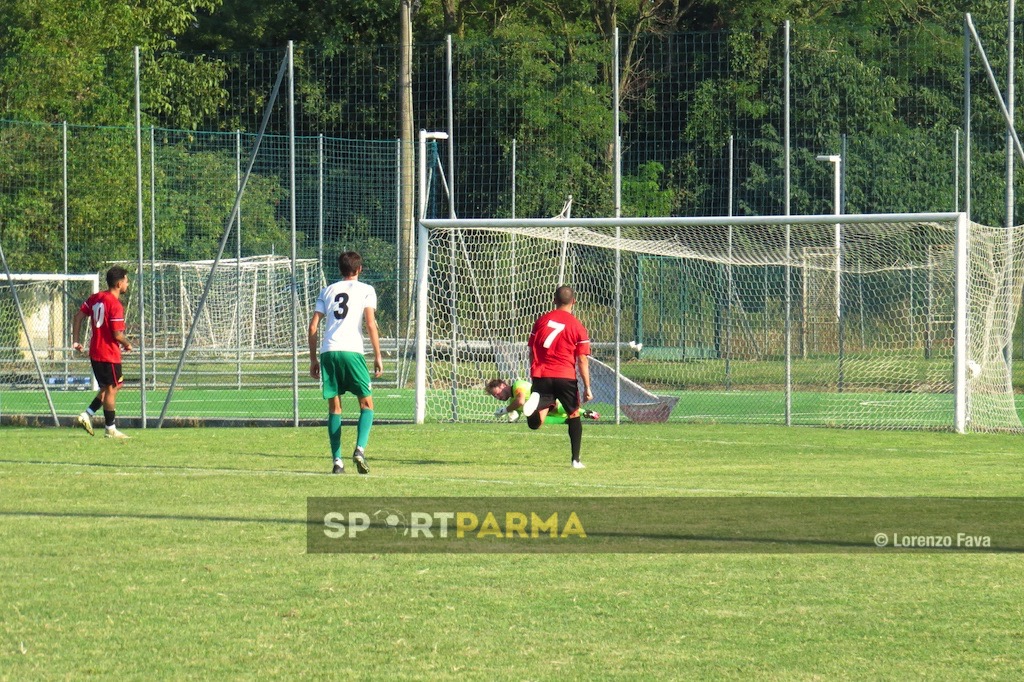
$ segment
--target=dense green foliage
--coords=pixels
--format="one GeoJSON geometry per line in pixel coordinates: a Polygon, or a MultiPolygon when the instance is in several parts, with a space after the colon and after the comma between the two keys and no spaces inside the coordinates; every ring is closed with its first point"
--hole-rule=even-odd
{"type": "MultiPolygon", "coordinates": [[[[962,3],[953,0],[796,2],[697,0],[597,0],[501,2],[490,0],[426,0],[412,3],[414,127],[446,129],[445,37],[453,35],[457,212],[462,217],[556,214],[569,193],[577,216],[613,213],[614,29],[619,28],[618,83],[623,143],[623,213],[629,215],[779,214],[785,211],[782,23],[791,21],[792,102],[792,213],[831,213],[830,169],[814,156],[846,151],[846,212],[949,210],[956,204],[954,137],[962,126],[962,3]],[[726,196],[726,175],[735,163],[735,197],[726,196]],[[517,154],[515,186],[509,181],[513,146],[517,154]],[[734,159],[726,155],[729,136],[735,136],[734,159]]],[[[99,243],[107,258],[132,259],[135,226],[132,47],[140,46],[143,125],[184,131],[256,132],[287,41],[296,42],[297,133],[357,140],[394,140],[398,135],[399,8],[406,0],[332,0],[316,4],[291,0],[154,0],[128,5],[87,0],[0,0],[6,21],[0,28],[0,117],[10,120],[124,128],[90,132],[71,144],[71,269],[99,268],[90,255],[99,243]]],[[[61,261],[62,249],[52,232],[62,213],[59,178],[60,130],[0,128],[0,230],[18,270],[52,269],[61,261]]],[[[230,212],[234,150],[210,151],[185,138],[161,154],[175,167],[156,172],[160,206],[158,258],[208,258],[230,212]],[[188,187],[166,174],[203,180],[188,187]]],[[[994,97],[978,68],[974,81],[974,218],[989,223],[1002,222],[1003,127],[994,97]]],[[[287,184],[282,165],[257,169],[251,191],[246,253],[277,243],[287,230],[287,184]]],[[[990,0],[970,4],[997,74],[1005,73],[1005,7],[990,0]]],[[[328,242],[350,242],[359,234],[394,244],[394,235],[367,224],[370,207],[330,216],[347,231],[330,235],[328,242]]],[[[284,133],[288,120],[280,103],[270,120],[270,133],[284,133]]]]}

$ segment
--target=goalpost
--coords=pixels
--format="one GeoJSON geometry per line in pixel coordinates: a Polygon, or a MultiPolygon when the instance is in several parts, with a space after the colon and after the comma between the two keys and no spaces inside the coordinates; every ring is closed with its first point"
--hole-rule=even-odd
{"type": "MultiPolygon", "coordinates": [[[[149,321],[150,380],[167,379],[172,364],[180,353],[193,321],[196,327],[192,348],[193,361],[206,364],[205,372],[190,379],[190,385],[241,386],[252,381],[246,377],[253,372],[252,362],[272,358],[290,358],[292,354],[292,259],[271,254],[221,260],[211,281],[209,277],[214,261],[158,261],[147,265],[146,275],[156,293],[147,314],[149,321]],[[199,314],[199,303],[209,279],[209,289],[205,305],[199,314]]],[[[299,320],[309,320],[318,293],[326,284],[318,259],[296,259],[294,265],[299,320]]],[[[128,310],[129,322],[137,317],[137,311],[128,310]]]]}
{"type": "Polygon", "coordinates": [[[33,352],[49,389],[89,389],[98,390],[86,356],[76,355],[71,348],[72,319],[79,307],[90,295],[99,291],[99,274],[85,274],[11,273],[9,281],[6,273],[0,273],[0,384],[8,388],[40,390],[40,378],[33,359],[33,352]]]}
{"type": "Polygon", "coordinates": [[[479,421],[492,419],[493,401],[482,391],[486,380],[507,371],[508,344],[525,344],[533,320],[550,308],[554,287],[567,283],[578,292],[577,314],[590,330],[595,358],[612,366],[619,359],[624,377],[660,398],[673,399],[671,421],[798,424],[870,428],[972,430],[1022,430],[1003,349],[1010,341],[1023,282],[1021,235],[968,222],[963,213],[715,218],[421,220],[419,326],[422,331],[418,351],[417,420],[479,421]],[[835,258],[835,225],[842,222],[841,258],[835,258]],[[817,324],[813,346],[800,336],[817,324]],[[621,277],[613,265],[617,248],[621,254],[621,277]]]}

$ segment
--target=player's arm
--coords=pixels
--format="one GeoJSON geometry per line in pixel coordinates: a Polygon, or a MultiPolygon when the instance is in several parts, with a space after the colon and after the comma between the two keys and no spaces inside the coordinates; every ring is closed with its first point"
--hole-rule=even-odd
{"type": "Polygon", "coordinates": [[[528,352],[527,365],[528,371],[533,367],[534,359],[534,354],[533,343],[537,333],[536,322],[533,329],[532,329],[527,342],[527,348],[528,352]]]}
{"type": "Polygon", "coordinates": [[[589,402],[593,397],[591,389],[589,367],[589,355],[580,355],[578,359],[578,365],[580,376],[583,382],[584,390],[583,402],[589,402]]]}
{"type": "Polygon", "coordinates": [[[320,322],[324,317],[324,313],[316,310],[309,321],[307,337],[310,356],[310,376],[317,379],[320,379],[320,365],[317,352],[318,340],[318,331],[320,322]]]}
{"type": "Polygon", "coordinates": [[[110,307],[108,311],[108,322],[111,335],[116,342],[127,352],[132,351],[132,346],[125,333],[125,316],[123,306],[119,301],[115,301],[110,307]]]}
{"type": "Polygon", "coordinates": [[[529,397],[529,392],[519,389],[514,391],[506,408],[508,412],[517,411],[521,409],[529,397]]]}
{"type": "Polygon", "coordinates": [[[125,351],[129,352],[132,350],[132,346],[124,332],[124,330],[113,330],[112,333],[113,338],[120,344],[125,351]]]}
{"type": "Polygon", "coordinates": [[[374,375],[379,378],[383,372],[383,367],[378,328],[375,317],[375,309],[367,307],[364,311],[364,322],[374,353],[374,375]]]}
{"type": "Polygon", "coordinates": [[[72,347],[75,351],[84,352],[84,347],[81,341],[82,336],[81,334],[83,322],[89,317],[79,309],[75,314],[72,321],[72,338],[73,340],[72,347]]]}

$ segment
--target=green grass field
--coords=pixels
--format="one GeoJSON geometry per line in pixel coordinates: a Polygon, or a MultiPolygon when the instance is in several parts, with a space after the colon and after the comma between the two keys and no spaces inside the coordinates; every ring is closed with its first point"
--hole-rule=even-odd
{"type": "MultiPolygon", "coordinates": [[[[855,427],[884,425],[889,428],[918,428],[952,430],[953,396],[948,394],[798,391],[793,394],[792,419],[795,425],[833,425],[841,414],[841,425],[855,427]]],[[[701,391],[664,391],[659,394],[680,398],[670,418],[675,422],[784,425],[785,398],[781,391],[753,390],[701,391]]],[[[185,419],[274,419],[291,422],[292,414],[292,393],[290,389],[191,389],[176,390],[166,417],[185,419]]],[[[414,414],[414,390],[382,388],[375,390],[375,418],[382,422],[411,422],[414,414]]],[[[38,390],[0,391],[0,416],[13,414],[48,415],[49,409],[43,392],[38,390]]],[[[497,404],[477,390],[459,390],[459,414],[462,421],[493,421],[493,411],[497,404]]],[[[76,415],[84,409],[94,395],[91,391],[51,391],[58,415],[76,415]]],[[[324,418],[326,407],[317,388],[303,388],[299,394],[299,414],[301,420],[319,420],[324,418]]],[[[428,395],[427,421],[443,421],[451,418],[451,396],[448,390],[432,390],[428,395]]],[[[141,395],[136,387],[128,387],[118,395],[118,415],[136,419],[141,413],[141,395]]],[[[155,424],[162,412],[166,391],[147,391],[147,417],[155,424]]],[[[358,408],[354,398],[350,394],[342,399],[345,419],[357,419],[358,408]]],[[[591,406],[609,419],[615,414],[613,406],[595,402],[591,406]]],[[[1024,395],[1017,395],[1017,411],[1024,419],[1024,395]]]]}
{"type": "MultiPolygon", "coordinates": [[[[833,496],[1019,496],[1023,455],[1019,436],[873,432],[761,426],[585,426],[583,471],[568,468],[567,437],[559,427],[529,433],[523,424],[376,426],[370,445],[372,475],[330,476],[323,428],[135,430],[129,442],[113,442],[72,429],[0,428],[0,517],[0,679],[112,678],[551,679],[645,678],[659,679],[1009,679],[1024,674],[1024,559],[1018,554],[921,553],[474,555],[308,555],[304,527],[307,496],[833,496]]],[[[347,426],[342,437],[349,452],[355,430],[347,426]]]]}

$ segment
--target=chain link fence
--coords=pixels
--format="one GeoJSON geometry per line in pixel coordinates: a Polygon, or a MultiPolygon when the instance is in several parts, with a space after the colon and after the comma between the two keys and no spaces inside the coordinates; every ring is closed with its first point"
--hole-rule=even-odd
{"type": "MultiPolygon", "coordinates": [[[[400,142],[399,50],[395,45],[327,50],[294,49],[294,165],[285,89],[267,109],[285,51],[143,54],[139,71],[143,124],[137,147],[135,127],[0,120],[0,239],[12,273],[99,273],[118,262],[132,267],[133,289],[127,303],[130,337],[142,337],[143,352],[125,356],[127,383],[137,389],[146,364],[146,391],[123,391],[117,409],[125,418],[160,415],[171,378],[257,139],[260,145],[208,299],[196,345],[183,361],[181,388],[166,407],[173,420],[319,421],[324,407],[314,380],[306,376],[305,324],[320,285],[335,278],[338,251],[356,248],[367,262],[363,277],[378,289],[386,365],[376,409],[379,420],[412,419],[410,312],[412,251],[402,223],[403,169],[416,152],[412,141],[400,142]],[[146,333],[141,326],[140,289],[144,294],[146,333]],[[137,200],[137,173],[141,167],[142,201],[137,200]]],[[[847,213],[950,211],[963,207],[963,44],[920,37],[898,42],[781,29],[767,32],[620,36],[618,41],[541,36],[529,43],[489,40],[417,45],[412,52],[412,112],[414,129],[449,131],[451,148],[440,152],[452,208],[459,218],[540,217],[556,215],[571,194],[575,217],[615,215],[615,121],[620,121],[622,215],[643,216],[826,214],[834,212],[833,167],[817,156],[840,155],[843,160],[841,207],[847,213]],[[787,82],[790,106],[789,136],[786,129],[787,82]]],[[[24,332],[9,286],[0,291],[0,415],[45,415],[49,410],[30,357],[37,350],[59,415],[76,415],[88,402],[88,360],[70,354],[69,321],[84,295],[81,286],[19,282],[25,306],[59,304],[60,316],[25,312],[48,330],[24,332]]],[[[983,73],[973,70],[972,219],[991,225],[1005,222],[1005,128],[983,73]]],[[[132,55],[107,55],[93,85],[96,118],[130,120],[132,55]]],[[[990,56],[1004,49],[1005,38],[992,26],[990,56]]]]}

